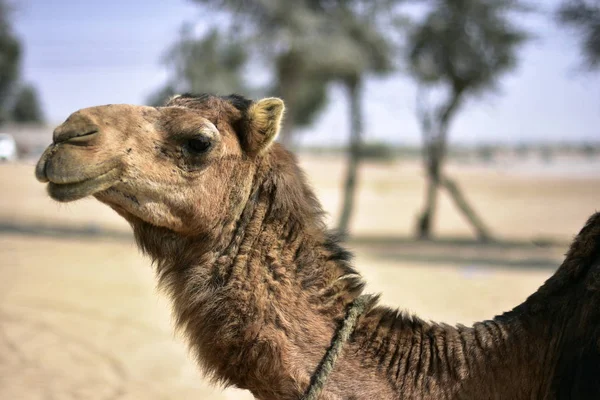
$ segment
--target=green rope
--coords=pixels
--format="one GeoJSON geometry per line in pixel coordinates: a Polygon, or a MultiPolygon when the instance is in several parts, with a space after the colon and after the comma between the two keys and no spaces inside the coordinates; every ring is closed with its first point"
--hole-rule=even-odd
{"type": "Polygon", "coordinates": [[[311,378],[311,382],[305,395],[301,400],[316,400],[322,391],[330,374],[333,370],[336,362],[341,352],[343,346],[353,332],[358,319],[364,312],[367,306],[371,301],[373,295],[362,295],[355,299],[348,310],[342,325],[334,338],[330,347],[317,367],[315,372],[311,378]]]}

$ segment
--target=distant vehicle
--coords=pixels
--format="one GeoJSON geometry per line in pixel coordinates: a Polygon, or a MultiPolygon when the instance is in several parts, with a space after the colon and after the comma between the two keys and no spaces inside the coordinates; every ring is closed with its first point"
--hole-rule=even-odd
{"type": "Polygon", "coordinates": [[[17,159],[17,148],[16,143],[14,139],[10,134],[0,133],[0,161],[13,161],[17,159]]]}

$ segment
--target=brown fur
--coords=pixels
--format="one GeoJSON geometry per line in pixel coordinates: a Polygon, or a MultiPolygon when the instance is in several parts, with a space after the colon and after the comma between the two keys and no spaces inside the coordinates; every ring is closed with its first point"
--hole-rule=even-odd
{"type": "MultiPolygon", "coordinates": [[[[58,201],[70,201],[91,195],[113,208],[131,224],[139,247],[153,259],[160,286],[172,299],[177,323],[202,369],[217,382],[249,389],[258,399],[299,399],[309,385],[311,375],[328,347],[349,303],[363,292],[363,283],[351,264],[350,255],[325,228],[320,206],[292,155],[274,141],[283,111],[282,102],[273,99],[251,102],[238,96],[185,95],[172,99],[166,107],[155,108],[126,105],[101,106],[78,111],[55,131],[54,142],[41,158],[35,171],[39,180],[49,183],[49,194],[58,201]],[[195,154],[194,145],[210,142],[210,149],[195,154]]],[[[371,304],[359,321],[326,386],[322,399],[531,399],[600,398],[600,214],[592,217],[574,242],[561,268],[534,295],[508,313],[469,327],[429,323],[396,310],[371,304]]]]}

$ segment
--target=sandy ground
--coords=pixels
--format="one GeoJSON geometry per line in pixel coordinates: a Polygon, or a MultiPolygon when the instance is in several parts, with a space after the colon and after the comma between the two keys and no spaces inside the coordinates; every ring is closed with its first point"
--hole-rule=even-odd
{"type": "MultiPolygon", "coordinates": [[[[149,260],[140,255],[133,243],[128,226],[109,209],[92,200],[61,206],[46,198],[43,186],[35,181],[31,164],[0,164],[0,378],[0,399],[251,399],[249,394],[240,390],[213,388],[197,371],[180,339],[173,333],[167,300],[156,292],[149,260]]],[[[388,165],[370,165],[362,170],[358,210],[353,227],[357,238],[350,244],[357,255],[356,263],[368,281],[367,291],[383,292],[383,302],[413,311],[428,319],[467,323],[495,315],[521,302],[557,269],[568,242],[597,207],[600,196],[600,175],[589,174],[565,178],[565,174],[525,173],[508,168],[482,168],[454,166],[450,169],[502,243],[480,247],[468,240],[470,232],[447,198],[442,199],[436,232],[449,239],[434,243],[415,243],[407,239],[422,201],[423,183],[418,165],[400,162],[388,165]],[[539,247],[531,244],[532,240],[555,240],[563,244],[539,247]]],[[[302,162],[326,210],[335,216],[338,212],[340,161],[305,157],[302,162]]]]}

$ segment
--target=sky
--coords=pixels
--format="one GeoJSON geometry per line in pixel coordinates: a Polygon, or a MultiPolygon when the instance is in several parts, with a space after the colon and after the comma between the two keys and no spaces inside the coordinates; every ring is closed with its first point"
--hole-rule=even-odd
{"type": "MultiPolygon", "coordinates": [[[[183,23],[209,24],[212,17],[190,1],[180,0],[111,0],[95,1],[73,0],[20,0],[15,2],[14,27],[24,46],[22,78],[38,87],[46,117],[55,126],[79,108],[110,103],[144,104],[149,94],[166,82],[169,73],[159,61],[167,48],[174,42],[183,23]]],[[[561,28],[548,16],[539,13],[521,17],[522,23],[537,36],[520,50],[518,68],[502,77],[498,92],[468,101],[452,125],[450,136],[452,143],[495,143],[600,141],[600,75],[582,71],[577,36],[561,28]]],[[[416,85],[406,76],[397,74],[388,77],[367,79],[364,98],[365,134],[367,140],[412,144],[420,143],[420,135],[415,113],[416,85]]],[[[345,142],[348,132],[346,103],[343,90],[333,85],[330,91],[331,102],[311,128],[303,130],[301,142],[307,144],[337,144],[345,142]]],[[[547,11],[555,7],[558,0],[546,0],[541,3],[547,11]]]]}

